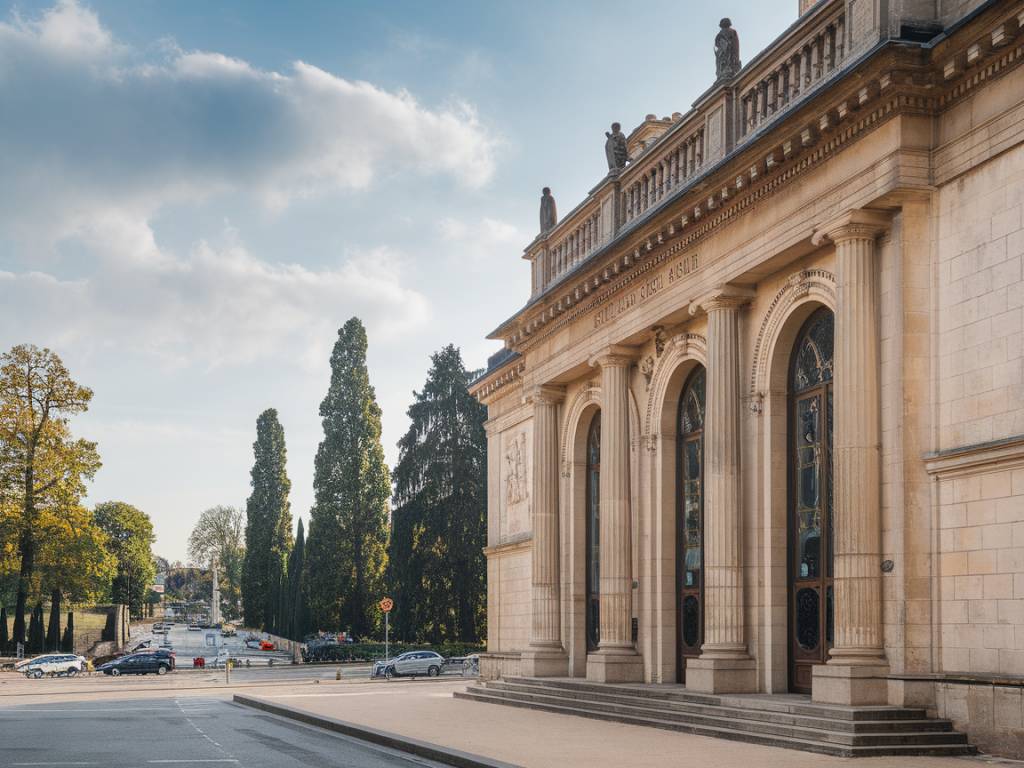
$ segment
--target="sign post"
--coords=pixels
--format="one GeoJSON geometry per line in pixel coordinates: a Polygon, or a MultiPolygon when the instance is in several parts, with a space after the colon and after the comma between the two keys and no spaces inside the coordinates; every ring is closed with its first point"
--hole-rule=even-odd
{"type": "Polygon", "coordinates": [[[389,612],[394,608],[394,603],[392,599],[387,596],[380,601],[379,605],[382,611],[385,615],[385,661],[390,660],[389,647],[389,612]]]}

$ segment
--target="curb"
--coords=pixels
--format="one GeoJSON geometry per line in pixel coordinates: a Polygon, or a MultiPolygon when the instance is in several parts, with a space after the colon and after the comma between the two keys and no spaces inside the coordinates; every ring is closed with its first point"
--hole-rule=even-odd
{"type": "Polygon", "coordinates": [[[234,703],[318,727],[371,743],[412,754],[457,768],[522,768],[516,765],[459,750],[449,748],[366,726],[297,710],[236,693],[233,697],[234,703]]]}

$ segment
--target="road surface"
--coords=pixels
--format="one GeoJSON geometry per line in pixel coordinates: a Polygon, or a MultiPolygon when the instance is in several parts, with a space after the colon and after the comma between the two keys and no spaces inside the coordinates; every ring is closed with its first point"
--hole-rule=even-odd
{"type": "Polygon", "coordinates": [[[0,708],[0,731],[3,735],[0,756],[1,768],[57,768],[61,766],[96,766],[100,768],[158,768],[162,766],[248,768],[334,768],[444,768],[437,763],[361,742],[233,704],[219,697],[166,697],[128,700],[62,701],[57,697],[48,702],[0,708]]]}

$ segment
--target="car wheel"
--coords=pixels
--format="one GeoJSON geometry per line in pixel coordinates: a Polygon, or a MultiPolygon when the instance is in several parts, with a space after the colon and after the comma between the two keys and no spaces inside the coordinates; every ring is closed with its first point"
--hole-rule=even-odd
{"type": "Polygon", "coordinates": [[[119,676],[121,675],[121,671],[117,668],[116,667],[110,670],[110,674],[115,677],[119,676]]]}
{"type": "Polygon", "coordinates": [[[42,678],[44,674],[42,670],[37,669],[33,673],[33,678],[36,679],[40,679],[42,678]]]}
{"type": "Polygon", "coordinates": [[[34,672],[30,670],[31,671],[27,671],[24,673],[26,678],[30,679],[34,677],[34,672]]]}
{"type": "Polygon", "coordinates": [[[428,670],[428,677],[437,677],[439,674],[439,667],[435,665],[431,665],[428,670]]]}
{"type": "Polygon", "coordinates": [[[79,670],[75,668],[70,668],[67,673],[68,677],[74,677],[78,675],[79,671],[79,670]]]}
{"type": "Polygon", "coordinates": [[[162,676],[166,674],[168,670],[166,666],[162,665],[160,665],[157,669],[157,675],[162,676]]]}
{"type": "Polygon", "coordinates": [[[393,668],[389,667],[385,669],[384,674],[385,679],[390,680],[394,678],[395,672],[393,668]]]}

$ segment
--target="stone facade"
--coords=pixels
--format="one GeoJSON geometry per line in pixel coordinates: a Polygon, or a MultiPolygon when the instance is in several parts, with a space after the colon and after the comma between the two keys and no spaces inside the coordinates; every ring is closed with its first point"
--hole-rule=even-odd
{"type": "Polygon", "coordinates": [[[809,692],[816,702],[923,704],[967,731],[978,745],[1018,756],[1024,752],[1024,72],[1024,2],[802,1],[800,20],[736,74],[705,93],[689,112],[659,119],[651,115],[629,136],[630,162],[601,181],[582,204],[526,248],[532,296],[524,308],[493,331],[508,349],[472,387],[489,409],[488,657],[481,666],[490,673],[677,683],[709,692],[809,692]],[[821,359],[821,434],[809,432],[800,400],[798,349],[811,319],[825,315],[834,329],[821,359]],[[684,474],[687,433],[679,400],[693,372],[706,370],[698,476],[684,474]],[[699,614],[679,600],[688,547],[699,553],[699,614]],[[810,460],[818,517],[804,530],[803,462],[810,460]],[[699,546],[682,538],[686,505],[701,510],[699,546]],[[700,628],[699,656],[682,652],[683,634],[700,628]],[[588,446],[588,431],[600,413],[600,441],[588,446]]]}

